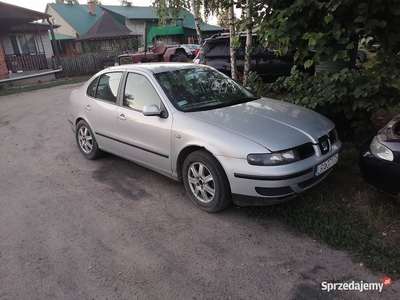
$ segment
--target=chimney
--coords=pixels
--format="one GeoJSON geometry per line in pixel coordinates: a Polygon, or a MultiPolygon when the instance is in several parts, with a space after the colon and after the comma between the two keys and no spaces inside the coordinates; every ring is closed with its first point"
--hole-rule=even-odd
{"type": "Polygon", "coordinates": [[[93,15],[96,15],[96,11],[94,2],[90,1],[86,4],[88,4],[89,13],[93,15]]]}

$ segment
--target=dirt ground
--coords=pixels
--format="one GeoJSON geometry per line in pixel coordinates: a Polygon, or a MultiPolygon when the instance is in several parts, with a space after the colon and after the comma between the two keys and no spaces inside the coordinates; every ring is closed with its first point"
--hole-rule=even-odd
{"type": "Polygon", "coordinates": [[[111,154],[95,161],[86,160],[79,152],[67,119],[67,99],[71,90],[80,84],[68,85],[0,98],[0,299],[239,299],[400,299],[400,282],[395,282],[380,293],[376,291],[334,291],[321,291],[321,282],[362,282],[378,283],[386,274],[374,274],[350,259],[346,252],[334,250],[304,235],[300,235],[278,221],[248,217],[242,209],[233,206],[217,214],[208,214],[195,207],[185,193],[183,185],[111,154]]]}

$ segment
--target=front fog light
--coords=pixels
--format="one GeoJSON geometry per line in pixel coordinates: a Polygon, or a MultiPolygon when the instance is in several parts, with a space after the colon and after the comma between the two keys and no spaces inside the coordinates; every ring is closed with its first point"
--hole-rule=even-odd
{"type": "Polygon", "coordinates": [[[370,150],[373,155],[384,160],[391,161],[393,161],[394,158],[393,153],[390,149],[385,146],[379,141],[379,137],[377,136],[375,136],[372,141],[370,145],[370,150]]]}

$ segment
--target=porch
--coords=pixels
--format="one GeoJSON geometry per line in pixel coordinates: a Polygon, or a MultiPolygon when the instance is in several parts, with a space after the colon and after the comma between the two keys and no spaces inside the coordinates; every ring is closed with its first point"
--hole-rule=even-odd
{"type": "Polygon", "coordinates": [[[54,69],[54,64],[52,59],[47,59],[44,53],[35,53],[31,54],[5,55],[5,59],[7,68],[10,74],[15,73],[20,73],[23,71],[28,71],[48,69],[54,69]]]}
{"type": "Polygon", "coordinates": [[[50,15],[9,4],[0,2],[0,83],[15,81],[15,85],[25,85],[28,79],[33,82],[55,80],[54,74],[60,72],[60,60],[58,48],[54,35],[53,29],[61,25],[53,25],[50,21],[50,15]],[[47,20],[48,23],[40,22],[36,20],[47,20]],[[48,33],[49,29],[51,33],[51,39],[48,33]]]}

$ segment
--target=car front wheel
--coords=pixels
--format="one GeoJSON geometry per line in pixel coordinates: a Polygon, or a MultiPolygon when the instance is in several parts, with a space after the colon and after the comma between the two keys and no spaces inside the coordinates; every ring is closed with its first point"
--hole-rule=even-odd
{"type": "Polygon", "coordinates": [[[82,120],[78,122],[75,133],[77,145],[82,154],[88,159],[92,160],[97,158],[101,155],[102,151],[99,148],[93,133],[86,121],[82,120]]]}
{"type": "Polygon", "coordinates": [[[229,182],[225,173],[222,167],[216,159],[208,152],[204,150],[199,150],[190,154],[185,160],[183,166],[183,179],[186,190],[194,204],[204,211],[211,212],[217,212],[227,207],[231,202],[231,194],[229,182]]]}

